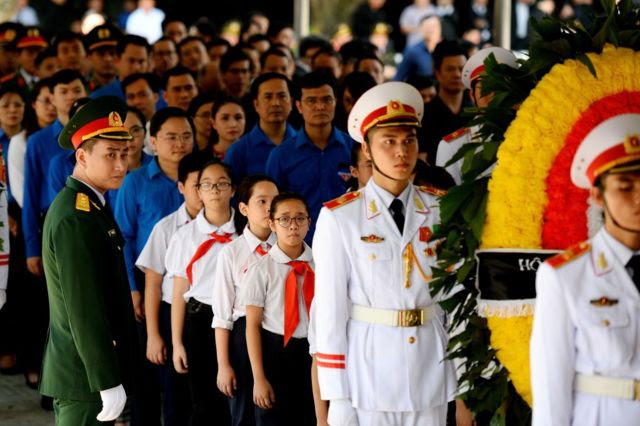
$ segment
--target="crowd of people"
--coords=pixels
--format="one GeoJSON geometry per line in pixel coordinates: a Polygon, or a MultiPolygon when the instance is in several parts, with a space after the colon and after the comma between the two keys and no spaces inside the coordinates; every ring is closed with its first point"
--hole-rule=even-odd
{"type": "MultiPolygon", "coordinates": [[[[68,178],[84,167],[78,149],[110,129],[127,129],[126,174],[121,186],[108,187],[98,201],[117,225],[109,235],[122,238],[123,265],[136,324],[139,368],[128,371],[138,390],[116,422],[146,425],[261,424],[326,424],[328,399],[343,402],[340,378],[326,371],[344,369],[344,351],[314,357],[312,308],[314,274],[323,279],[348,272],[320,258],[322,272],[314,270],[314,253],[339,253],[341,249],[322,240],[360,231],[356,222],[348,233],[320,213],[324,206],[332,210],[364,194],[371,203],[363,207],[368,219],[376,217],[387,198],[374,195],[371,176],[377,173],[389,182],[410,180],[431,196],[401,188],[399,214],[389,205],[401,238],[411,225],[411,202],[419,214],[428,214],[432,195],[460,183],[460,163],[448,164],[457,147],[476,132],[464,127],[471,118],[463,113],[466,106],[486,106],[489,99],[476,78],[488,51],[479,49],[490,41],[490,17],[485,0],[475,0],[471,6],[475,17],[470,27],[458,27],[453,2],[417,0],[402,13],[399,24],[408,42],[396,72],[372,34],[380,35],[384,1],[368,1],[354,12],[353,38],[340,45],[316,34],[301,39],[295,54],[292,26],[271,21],[262,13],[253,13],[234,40],[163,14],[150,3],[115,23],[101,23],[83,34],[62,28],[49,38],[39,27],[7,22],[0,24],[0,138],[6,193],[10,248],[7,290],[0,289],[0,373],[24,374],[27,387],[38,388],[50,317],[47,287],[53,256],[51,246],[43,246],[43,238],[53,238],[44,221],[50,207],[70,188],[80,191],[68,178]],[[417,164],[394,179],[383,172],[383,149],[376,164],[370,141],[353,136],[389,119],[384,114],[372,124],[353,122],[353,117],[369,118],[362,109],[375,106],[376,97],[358,105],[359,98],[389,80],[402,81],[397,97],[411,88],[419,95],[417,103],[378,105],[411,131],[402,143],[416,143],[417,164]],[[108,126],[84,118],[102,99],[107,106],[108,126]],[[289,283],[300,289],[292,308],[286,300],[289,283]],[[321,398],[318,381],[330,390],[321,398]],[[157,32],[146,29],[148,22],[157,22],[157,32]],[[87,139],[75,140],[74,131],[87,139]],[[72,150],[63,149],[63,138],[72,150]]],[[[359,272],[375,280],[392,275],[381,267],[392,252],[374,251],[358,261],[359,272]]],[[[420,396],[445,407],[455,391],[450,371],[438,373],[441,387],[420,396]]],[[[409,275],[422,276],[421,262],[434,262],[432,247],[403,255],[409,275]]],[[[428,242],[434,218],[413,237],[416,244],[428,242]]],[[[513,54],[489,49],[501,63],[517,67],[513,54]]],[[[351,236],[363,244],[383,242],[376,229],[366,236],[351,236]]],[[[394,409],[422,405],[398,393],[394,409]]],[[[91,211],[94,200],[74,198],[76,211],[91,211]]],[[[319,309],[324,319],[349,313],[323,305],[319,309]]],[[[57,397],[51,379],[40,385],[44,395],[57,397]]],[[[472,422],[463,405],[457,405],[460,425],[472,422]]],[[[417,337],[421,348],[430,338],[444,339],[442,332],[417,337]]],[[[319,330],[318,346],[327,348],[327,331],[319,330]]],[[[432,356],[426,372],[434,372],[442,359],[432,356]]],[[[362,407],[381,406],[357,394],[362,407]]],[[[323,289],[318,296],[331,302],[333,296],[323,289]]],[[[380,100],[397,95],[383,89],[380,100]]],[[[43,408],[51,408],[51,399],[43,397],[43,408]]],[[[366,283],[359,297],[368,301],[366,283]]]]}

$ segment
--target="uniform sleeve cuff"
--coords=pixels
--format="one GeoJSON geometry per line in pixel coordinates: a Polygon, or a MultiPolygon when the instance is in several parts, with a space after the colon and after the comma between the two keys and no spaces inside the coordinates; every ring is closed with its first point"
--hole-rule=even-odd
{"type": "Polygon", "coordinates": [[[233,328],[233,322],[224,320],[223,319],[214,317],[212,323],[212,328],[220,328],[228,330],[232,330],[233,328]]]}

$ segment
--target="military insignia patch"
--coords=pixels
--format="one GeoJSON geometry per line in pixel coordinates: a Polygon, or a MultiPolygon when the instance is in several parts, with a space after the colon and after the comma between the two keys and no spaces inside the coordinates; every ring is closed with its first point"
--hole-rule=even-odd
{"type": "Polygon", "coordinates": [[[76,210],[84,211],[86,212],[90,212],[90,202],[88,195],[84,193],[77,193],[75,206],[76,210]]]}
{"type": "Polygon", "coordinates": [[[599,307],[608,307],[613,306],[618,304],[620,302],[616,299],[610,299],[605,296],[603,296],[597,299],[590,300],[590,304],[599,307]]]}
{"type": "Polygon", "coordinates": [[[427,227],[422,227],[420,228],[419,229],[419,237],[420,241],[424,242],[428,242],[432,234],[431,228],[427,227]]]}
{"type": "Polygon", "coordinates": [[[425,208],[424,204],[418,195],[414,196],[414,202],[418,210],[425,210],[425,208]]]}
{"type": "Polygon", "coordinates": [[[108,122],[110,127],[122,127],[123,123],[121,118],[118,112],[113,111],[109,114],[108,118],[108,122]]]}
{"type": "Polygon", "coordinates": [[[375,215],[378,211],[377,206],[375,202],[375,200],[371,200],[371,201],[369,205],[369,210],[371,215],[375,215]]]}
{"type": "Polygon", "coordinates": [[[360,197],[360,191],[356,191],[354,192],[350,192],[343,195],[327,202],[323,203],[324,206],[331,210],[332,210],[348,203],[360,197]]]}
{"type": "Polygon", "coordinates": [[[366,236],[362,236],[360,237],[361,241],[365,242],[366,243],[379,243],[384,241],[386,239],[383,237],[377,236],[373,234],[366,236]]]}

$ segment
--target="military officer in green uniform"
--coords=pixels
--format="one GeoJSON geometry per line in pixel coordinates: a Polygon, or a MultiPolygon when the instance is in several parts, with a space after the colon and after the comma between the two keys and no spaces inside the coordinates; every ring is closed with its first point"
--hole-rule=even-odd
{"type": "Polygon", "coordinates": [[[121,412],[130,393],[136,355],[136,342],[134,316],[122,251],[124,240],[105,200],[105,191],[119,187],[126,174],[127,162],[127,142],[131,137],[123,123],[127,109],[125,102],[115,97],[101,97],[88,103],[70,119],[59,136],[59,143],[62,147],[75,150],[76,165],[65,186],[54,200],[45,219],[43,235],[43,257],[50,307],[50,329],[44,356],[40,393],[53,397],[57,425],[74,426],[112,423],[121,412]]]}

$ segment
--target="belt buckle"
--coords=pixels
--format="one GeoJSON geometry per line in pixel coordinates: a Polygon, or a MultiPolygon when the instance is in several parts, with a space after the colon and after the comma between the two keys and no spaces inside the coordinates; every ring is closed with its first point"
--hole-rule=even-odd
{"type": "Polygon", "coordinates": [[[640,401],[640,380],[634,380],[633,383],[633,387],[634,391],[633,398],[635,401],[640,401]]]}
{"type": "Polygon", "coordinates": [[[415,309],[409,310],[400,311],[400,327],[414,327],[419,326],[424,324],[424,310],[420,309],[415,309]]]}

